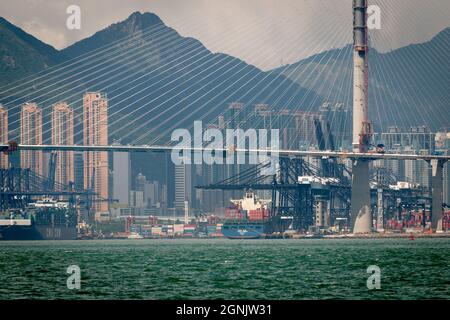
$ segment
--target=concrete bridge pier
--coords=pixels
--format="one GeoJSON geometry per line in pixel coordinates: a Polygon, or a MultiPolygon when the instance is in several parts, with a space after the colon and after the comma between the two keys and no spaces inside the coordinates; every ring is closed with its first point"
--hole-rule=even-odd
{"type": "Polygon", "coordinates": [[[378,188],[377,191],[377,208],[376,231],[381,233],[384,232],[384,209],[385,211],[384,202],[384,196],[383,192],[384,192],[383,188],[378,188]]]}
{"type": "Polygon", "coordinates": [[[372,232],[372,221],[370,195],[369,174],[369,161],[359,159],[353,161],[352,172],[352,181],[351,204],[351,229],[353,233],[368,233],[372,232]]]}
{"type": "Polygon", "coordinates": [[[446,161],[445,160],[432,159],[430,162],[432,170],[432,206],[431,210],[432,220],[432,230],[436,232],[443,232],[443,196],[443,167],[446,161]]]}

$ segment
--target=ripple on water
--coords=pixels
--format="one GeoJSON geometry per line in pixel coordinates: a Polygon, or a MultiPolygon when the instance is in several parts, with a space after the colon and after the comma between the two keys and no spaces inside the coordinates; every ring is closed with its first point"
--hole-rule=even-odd
{"type": "Polygon", "coordinates": [[[81,241],[4,242],[0,248],[0,299],[34,298],[39,299],[432,299],[450,299],[450,241],[443,239],[418,239],[413,243],[405,239],[274,240],[242,241],[206,239],[205,240],[81,241]],[[66,286],[67,275],[66,268],[73,263],[81,267],[82,290],[68,290],[66,286]],[[366,284],[368,275],[365,269],[372,264],[379,265],[382,273],[382,290],[368,290],[366,284]]]}

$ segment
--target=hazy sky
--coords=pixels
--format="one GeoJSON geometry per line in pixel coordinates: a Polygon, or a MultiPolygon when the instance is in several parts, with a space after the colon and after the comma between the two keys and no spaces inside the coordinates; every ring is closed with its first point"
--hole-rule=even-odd
{"type": "MultiPolygon", "coordinates": [[[[297,61],[310,55],[334,47],[340,47],[351,41],[351,0],[106,0],[0,0],[0,15],[47,43],[59,49],[78,41],[113,23],[126,19],[132,12],[136,11],[156,13],[168,25],[174,28],[183,36],[191,36],[197,38],[209,49],[215,52],[224,52],[240,58],[261,68],[266,69],[297,61]],[[66,25],[66,8],[72,4],[80,5],[81,11],[81,30],[67,30],[66,25]]],[[[369,0],[369,4],[380,5],[382,29],[371,31],[373,45],[380,51],[388,51],[412,43],[428,41],[440,31],[450,26],[450,0],[369,0]]]]}

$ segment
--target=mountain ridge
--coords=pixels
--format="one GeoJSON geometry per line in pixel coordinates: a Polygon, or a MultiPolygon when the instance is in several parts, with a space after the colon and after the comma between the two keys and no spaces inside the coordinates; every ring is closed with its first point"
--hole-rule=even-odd
{"type": "MultiPolygon", "coordinates": [[[[388,126],[397,126],[405,128],[412,126],[426,125],[432,130],[440,130],[450,126],[449,120],[450,116],[448,105],[449,100],[448,91],[450,84],[450,66],[446,52],[450,52],[450,28],[446,28],[440,32],[428,42],[413,44],[384,53],[379,52],[373,48],[369,48],[369,104],[370,118],[375,125],[377,130],[386,130],[388,126]]],[[[314,90],[320,95],[326,97],[324,102],[335,103],[345,103],[351,110],[353,73],[351,44],[344,47],[322,52],[292,64],[273,69],[275,73],[282,74],[304,87],[314,90]],[[298,75],[314,73],[312,71],[326,67],[328,75],[316,83],[298,75]],[[335,85],[336,81],[349,84],[344,91],[335,85]],[[332,59],[334,63],[319,63],[323,60],[332,59]]]]}
{"type": "Polygon", "coordinates": [[[63,62],[65,58],[58,50],[27,33],[22,29],[11,23],[2,17],[0,17],[0,70],[2,74],[0,85],[4,85],[20,79],[32,73],[36,73],[46,69],[53,65],[63,62]]]}
{"type": "MultiPolygon", "coordinates": [[[[188,37],[183,37],[173,29],[164,25],[158,17],[153,14],[135,12],[125,20],[99,31],[92,36],[62,50],[65,57],[72,59],[106,46],[106,51],[95,58],[100,62],[89,65],[77,65],[65,71],[65,75],[57,75],[58,82],[54,82],[48,86],[36,81],[28,97],[16,96],[13,108],[17,109],[22,102],[32,100],[45,107],[62,100],[68,101],[79,115],[82,109],[81,100],[82,93],[87,90],[106,92],[110,101],[111,139],[118,139],[129,132],[125,123],[140,120],[143,124],[164,123],[165,127],[176,124],[185,127],[192,125],[193,121],[202,117],[206,122],[214,121],[230,102],[240,101],[247,105],[261,103],[273,104],[277,101],[283,107],[291,101],[293,106],[306,96],[309,103],[317,98],[314,92],[307,94],[306,90],[284,78],[268,74],[236,57],[221,53],[212,53],[198,40],[188,37]],[[152,31],[147,34],[145,30],[154,28],[158,28],[158,36],[152,31]],[[271,85],[281,88],[276,92],[270,91],[271,85]],[[106,45],[117,42],[117,46],[111,49],[106,45]],[[76,75],[77,83],[72,83],[71,75],[76,75]],[[116,49],[124,54],[116,53],[116,49]],[[33,98],[39,93],[39,97],[33,98]]],[[[75,132],[80,132],[82,122],[78,120],[75,132]]],[[[141,134],[137,131],[135,136],[129,136],[127,143],[141,134]]]]}
{"type": "MultiPolygon", "coordinates": [[[[1,78],[3,86],[28,75],[45,70],[60,63],[102,48],[108,52],[112,43],[121,52],[127,53],[122,57],[116,54],[100,56],[102,62],[92,68],[80,67],[76,72],[85,72],[75,81],[61,77],[61,87],[51,96],[39,82],[33,83],[28,92],[30,101],[34,92],[44,92],[44,97],[35,100],[39,103],[47,104],[65,99],[79,107],[80,101],[79,95],[85,90],[102,90],[111,92],[113,114],[119,117],[142,110],[153,116],[158,116],[150,108],[157,107],[163,110],[169,108],[180,112],[186,104],[203,107],[209,103],[219,110],[235,100],[248,104],[266,103],[281,107],[304,108],[317,110],[323,102],[347,102],[349,108],[352,100],[350,91],[352,79],[350,46],[322,52],[294,63],[264,72],[240,59],[223,53],[213,53],[196,39],[182,36],[175,30],[167,26],[157,15],[147,12],[134,12],[125,20],[114,23],[90,36],[58,51],[0,17],[0,38],[12,33],[18,44],[29,43],[31,52],[38,55],[34,66],[23,63],[23,70],[1,78]],[[316,76],[313,70],[323,70],[323,78],[318,76],[314,84],[301,74],[316,76]],[[319,57],[334,59],[334,63],[327,66],[314,62],[319,57]],[[338,80],[347,84],[343,90],[331,85],[338,80]],[[164,45],[163,38],[172,39],[169,46],[164,45]],[[195,53],[196,61],[188,59],[195,53]],[[127,92],[119,98],[118,91],[127,92]],[[172,95],[167,94],[167,88],[171,88],[172,95]],[[145,92],[150,87],[152,92],[145,92]],[[269,90],[279,87],[277,91],[269,90]]],[[[426,120],[443,124],[441,119],[437,119],[434,115],[448,113],[445,89],[450,71],[445,64],[444,50],[436,52],[436,42],[446,50],[450,32],[450,28],[445,28],[428,42],[408,45],[383,54],[371,49],[369,58],[371,88],[370,92],[371,118],[376,122],[386,121],[386,125],[398,124],[407,126],[413,124],[401,119],[417,120],[419,126],[426,120]],[[422,92],[418,89],[427,87],[429,91],[432,117],[417,118],[417,112],[424,107],[424,98],[415,100],[411,98],[422,92]],[[391,78],[389,85],[383,79],[388,71],[398,78],[391,78]],[[393,105],[398,106],[390,112],[381,112],[387,117],[380,117],[380,112],[393,105]],[[424,62],[412,58],[424,55],[429,58],[424,62]],[[439,67],[429,65],[432,59],[440,62],[439,67]],[[381,64],[387,71],[379,72],[381,64]]],[[[8,55],[1,54],[0,70],[7,70],[8,55]]],[[[0,52],[5,52],[5,45],[0,45],[0,52]]],[[[213,111],[210,120],[219,114],[213,111]]],[[[23,100],[17,95],[17,104],[23,100]]],[[[429,125],[434,129],[440,125],[429,125]]],[[[194,109],[191,113],[200,113],[194,109]]]]}

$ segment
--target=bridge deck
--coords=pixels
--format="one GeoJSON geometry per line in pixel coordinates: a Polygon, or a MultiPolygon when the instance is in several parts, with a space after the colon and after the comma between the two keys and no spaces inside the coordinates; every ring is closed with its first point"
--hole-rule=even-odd
{"type": "MultiPolygon", "coordinates": [[[[189,147],[185,148],[165,146],[133,145],[109,145],[101,146],[97,145],[93,146],[79,145],[24,145],[18,144],[18,150],[56,151],[97,151],[120,152],[145,152],[162,153],[176,151],[201,152],[208,152],[223,153],[224,156],[231,153],[243,153],[247,154],[267,152],[269,154],[278,155],[282,157],[303,157],[307,156],[316,157],[344,158],[373,160],[384,159],[411,160],[437,160],[446,161],[450,160],[450,155],[427,155],[405,154],[381,153],[361,153],[337,151],[311,151],[289,150],[237,149],[231,150],[224,148],[213,149],[207,148],[199,148],[189,147]]],[[[8,145],[1,143],[0,151],[8,151],[8,145]]]]}

